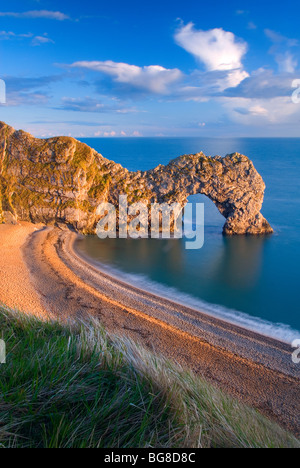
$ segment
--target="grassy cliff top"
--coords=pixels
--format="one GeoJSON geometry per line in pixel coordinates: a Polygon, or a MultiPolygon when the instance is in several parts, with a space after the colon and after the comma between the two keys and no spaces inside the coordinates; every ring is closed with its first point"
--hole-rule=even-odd
{"type": "Polygon", "coordinates": [[[169,448],[224,447],[246,448],[251,447],[300,447],[300,443],[292,436],[254,410],[227,396],[197,376],[125,339],[109,336],[98,322],[91,319],[87,322],[74,322],[67,324],[52,320],[44,321],[31,316],[11,311],[2,305],[0,309],[0,329],[7,348],[7,363],[1,365],[0,397],[0,447],[63,448],[104,447],[108,448],[145,447],[169,448]]]}

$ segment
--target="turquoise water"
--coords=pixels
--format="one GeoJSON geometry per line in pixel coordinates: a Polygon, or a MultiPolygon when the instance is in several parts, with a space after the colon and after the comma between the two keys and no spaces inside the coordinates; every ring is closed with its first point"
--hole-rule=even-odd
{"type": "Polygon", "coordinates": [[[190,138],[140,138],[136,139],[86,139],[82,140],[105,156],[132,170],[146,170],[185,153],[193,153],[201,151],[208,155],[224,155],[237,151],[251,158],[267,184],[263,213],[275,230],[274,236],[262,238],[244,237],[224,238],[221,233],[224,220],[211,201],[200,195],[196,195],[196,201],[205,202],[205,244],[201,250],[185,250],[184,240],[118,239],[101,240],[96,237],[86,237],[80,244],[80,250],[113,271],[118,270],[128,282],[168,297],[206,310],[211,313],[239,323],[250,328],[258,329],[263,333],[279,337],[288,341],[300,337],[300,294],[299,273],[300,249],[300,139],[220,139],[190,138]]]}

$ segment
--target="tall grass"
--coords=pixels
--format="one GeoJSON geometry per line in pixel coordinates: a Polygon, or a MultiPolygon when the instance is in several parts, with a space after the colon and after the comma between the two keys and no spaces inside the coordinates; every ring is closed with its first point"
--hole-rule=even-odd
{"type": "Polygon", "coordinates": [[[300,447],[296,439],[252,409],[227,396],[194,374],[152,353],[129,340],[108,335],[99,323],[93,319],[86,322],[74,322],[65,324],[52,320],[44,321],[1,307],[0,312],[0,336],[7,342],[7,364],[0,365],[0,446],[5,447],[45,447],[49,448],[88,447],[156,447],[160,448],[181,447],[300,447]]]}

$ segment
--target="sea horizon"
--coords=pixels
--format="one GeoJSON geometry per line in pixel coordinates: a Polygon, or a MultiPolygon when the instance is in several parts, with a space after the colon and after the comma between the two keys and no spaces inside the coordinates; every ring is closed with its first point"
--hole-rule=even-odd
{"type": "Polygon", "coordinates": [[[299,275],[300,253],[300,62],[299,1],[269,1],[172,1],[126,2],[11,0],[0,7],[0,396],[0,448],[100,448],[100,462],[140,467],[148,463],[201,463],[202,448],[300,448],[300,298],[299,275]]]}

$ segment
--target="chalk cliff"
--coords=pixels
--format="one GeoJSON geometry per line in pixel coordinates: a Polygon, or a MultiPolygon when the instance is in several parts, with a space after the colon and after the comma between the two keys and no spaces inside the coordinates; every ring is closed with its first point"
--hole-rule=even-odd
{"type": "Polygon", "coordinates": [[[273,230],[260,212],[263,203],[265,184],[252,163],[246,156],[236,153],[223,158],[219,156],[207,157],[202,153],[181,156],[167,164],[145,172],[131,172],[120,165],[106,159],[90,147],[72,138],[60,137],[45,140],[36,138],[23,131],[15,131],[12,127],[0,122],[0,222],[16,219],[48,224],[61,223],[69,226],[80,232],[94,233],[97,220],[96,209],[100,202],[107,201],[117,205],[119,195],[127,194],[129,203],[140,201],[167,203],[179,202],[183,207],[187,202],[187,198],[191,195],[199,193],[204,194],[210,198],[225,218],[224,235],[244,234],[270,234],[273,230]]]}

